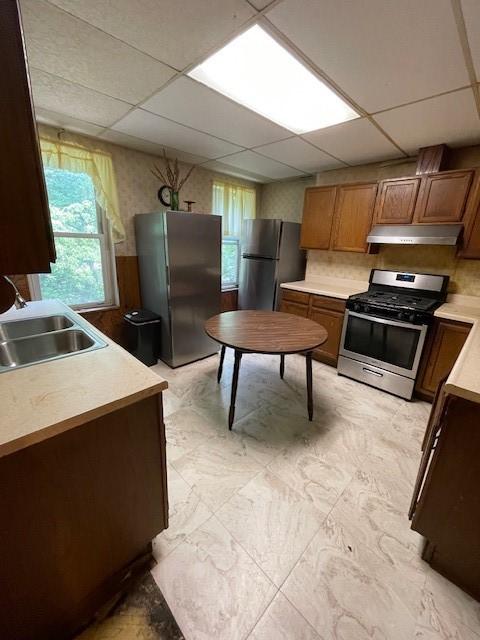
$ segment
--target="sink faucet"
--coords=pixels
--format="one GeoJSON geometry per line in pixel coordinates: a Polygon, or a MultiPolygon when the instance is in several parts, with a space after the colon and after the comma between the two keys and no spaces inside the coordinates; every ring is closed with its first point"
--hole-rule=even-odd
{"type": "Polygon", "coordinates": [[[12,280],[7,276],[3,275],[4,279],[12,286],[15,292],[15,302],[14,300],[15,308],[18,309],[23,308],[27,306],[27,303],[12,280]]]}

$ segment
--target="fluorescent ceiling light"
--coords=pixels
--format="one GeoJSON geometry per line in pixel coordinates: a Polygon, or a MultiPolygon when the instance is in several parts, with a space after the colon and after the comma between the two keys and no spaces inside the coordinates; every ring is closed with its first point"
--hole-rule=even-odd
{"type": "Polygon", "coordinates": [[[264,30],[256,24],[236,38],[191,71],[188,75],[197,80],[295,133],[300,134],[326,127],[359,117],[357,113],[335,93],[264,30]]]}

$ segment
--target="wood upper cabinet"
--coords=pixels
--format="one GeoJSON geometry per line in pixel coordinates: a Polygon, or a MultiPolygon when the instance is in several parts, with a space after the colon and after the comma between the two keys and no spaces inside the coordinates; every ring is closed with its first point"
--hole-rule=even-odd
{"type": "Polygon", "coordinates": [[[385,180],[380,183],[375,208],[375,222],[379,224],[408,224],[412,222],[421,180],[420,178],[403,178],[399,179],[385,180]]]}
{"type": "Polygon", "coordinates": [[[56,260],[45,185],[31,98],[20,16],[16,0],[5,0],[0,3],[0,58],[2,62],[2,97],[0,101],[0,139],[2,143],[2,152],[0,162],[0,274],[18,274],[50,271],[50,262],[56,260]]]}
{"type": "Polygon", "coordinates": [[[480,259],[480,170],[476,170],[473,182],[468,203],[464,218],[465,226],[462,245],[458,251],[457,256],[463,258],[471,258],[480,259]]]}
{"type": "Polygon", "coordinates": [[[309,249],[329,249],[336,194],[336,186],[330,187],[310,187],[305,190],[303,215],[300,244],[302,248],[309,249]]]}
{"type": "Polygon", "coordinates": [[[341,185],[337,187],[338,191],[335,204],[334,221],[331,244],[333,250],[357,252],[367,252],[366,238],[371,227],[377,190],[377,183],[367,183],[365,184],[357,184],[341,185]]]}
{"type": "Polygon", "coordinates": [[[441,381],[448,376],[467,338],[471,325],[450,320],[436,318],[431,337],[423,355],[416,387],[416,391],[423,397],[432,399],[441,381]]]}
{"type": "Polygon", "coordinates": [[[429,175],[423,178],[413,222],[420,223],[457,223],[462,221],[465,212],[468,197],[475,171],[470,169],[465,171],[449,171],[429,175]]]}

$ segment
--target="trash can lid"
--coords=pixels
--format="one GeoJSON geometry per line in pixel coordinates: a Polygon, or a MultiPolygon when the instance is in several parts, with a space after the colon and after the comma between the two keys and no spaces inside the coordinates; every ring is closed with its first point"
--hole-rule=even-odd
{"type": "Polygon", "coordinates": [[[159,315],[153,312],[146,309],[134,309],[125,314],[124,317],[125,319],[134,324],[143,324],[153,322],[158,322],[162,319],[159,315]]]}

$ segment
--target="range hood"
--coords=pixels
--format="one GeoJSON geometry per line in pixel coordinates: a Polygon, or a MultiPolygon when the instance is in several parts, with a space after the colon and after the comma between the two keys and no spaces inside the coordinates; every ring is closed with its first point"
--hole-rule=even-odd
{"type": "Polygon", "coordinates": [[[370,243],[385,244],[420,245],[448,245],[452,246],[457,244],[463,228],[463,224],[423,224],[395,225],[390,224],[386,225],[375,225],[371,230],[366,241],[370,243]]]}

